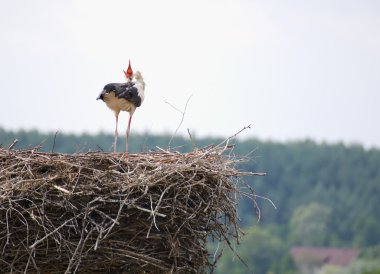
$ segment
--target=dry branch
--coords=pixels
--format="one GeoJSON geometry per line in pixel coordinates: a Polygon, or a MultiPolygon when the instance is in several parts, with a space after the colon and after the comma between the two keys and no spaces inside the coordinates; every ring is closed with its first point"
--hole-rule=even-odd
{"type": "MultiPolygon", "coordinates": [[[[90,153],[67,155],[29,150],[19,151],[0,149],[0,269],[6,273],[205,273],[214,268],[213,258],[218,258],[219,254],[209,254],[206,248],[208,238],[229,243],[232,238],[238,241],[240,234],[236,209],[236,193],[241,194],[236,182],[243,176],[265,175],[261,173],[240,172],[235,167],[239,160],[223,153],[229,147],[223,144],[216,147],[211,147],[184,154],[167,151],[152,152],[128,155],[103,153],[90,153]]],[[[254,200],[254,196],[248,192],[243,194],[254,200]]]]}

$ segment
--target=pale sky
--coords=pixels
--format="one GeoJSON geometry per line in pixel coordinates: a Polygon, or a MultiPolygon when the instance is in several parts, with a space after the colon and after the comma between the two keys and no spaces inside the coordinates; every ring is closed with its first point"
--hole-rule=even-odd
{"type": "MultiPolygon", "coordinates": [[[[20,128],[79,133],[114,132],[114,115],[103,102],[95,100],[106,83],[124,81],[122,70],[126,68],[130,58],[134,69],[142,72],[146,82],[145,101],[135,114],[132,123],[132,132],[173,133],[182,117],[166,101],[183,110],[187,100],[192,94],[180,132],[185,135],[188,127],[196,136],[230,136],[247,124],[254,126],[242,135],[282,141],[309,138],[319,141],[355,143],[380,147],[380,1],[358,0],[277,0],[214,0],[106,1],[0,0],[0,127],[13,130],[20,128]]],[[[120,134],[126,130],[128,113],[122,113],[119,126],[120,134]]]]}

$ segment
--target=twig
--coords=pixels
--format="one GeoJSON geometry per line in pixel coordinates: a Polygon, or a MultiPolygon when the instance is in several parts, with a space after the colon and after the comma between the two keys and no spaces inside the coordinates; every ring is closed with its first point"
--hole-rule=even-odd
{"type": "Polygon", "coordinates": [[[8,152],[18,143],[18,139],[15,139],[12,143],[7,149],[7,153],[8,152]]]}
{"type": "Polygon", "coordinates": [[[181,114],[181,119],[179,124],[176,129],[174,133],[171,137],[171,139],[170,139],[167,147],[170,148],[171,143],[173,139],[176,135],[184,120],[188,104],[190,100],[193,95],[191,94],[188,98],[186,102],[184,110],[182,111],[170,103],[166,101],[164,102],[166,103],[170,106],[175,110],[181,114]]]}
{"type": "Polygon", "coordinates": [[[60,131],[56,131],[54,136],[52,150],[51,149],[52,154],[54,151],[56,140],[57,135],[59,132],[60,131]]]}
{"type": "Polygon", "coordinates": [[[65,194],[70,194],[71,192],[64,188],[56,185],[53,185],[53,187],[62,192],[67,193],[65,194]]]}
{"type": "Polygon", "coordinates": [[[229,141],[238,135],[242,132],[247,129],[250,129],[251,127],[250,123],[248,126],[244,126],[243,128],[233,135],[224,140],[215,147],[218,147],[224,144],[225,144],[224,146],[224,150],[227,149],[228,145],[229,145],[229,141]]]}
{"type": "Polygon", "coordinates": [[[104,152],[104,151],[97,143],[96,145],[100,150],[100,151],[104,152]]]}
{"type": "Polygon", "coordinates": [[[196,144],[194,139],[193,138],[189,128],[187,128],[187,130],[190,140],[191,141],[193,150],[196,148],[196,144]]]}
{"type": "Polygon", "coordinates": [[[73,217],[66,221],[61,225],[40,239],[36,241],[30,246],[28,247],[31,249],[35,248],[36,246],[37,245],[42,242],[47,238],[51,236],[51,235],[55,233],[63,227],[68,223],[83,214],[78,214],[77,216],[73,217]]]}
{"type": "MultiPolygon", "coordinates": [[[[143,208],[139,206],[134,205],[130,205],[129,207],[133,207],[139,210],[152,214],[152,210],[150,210],[143,208]]],[[[161,213],[156,212],[153,214],[164,218],[167,217],[165,214],[161,214],[161,213]]]]}

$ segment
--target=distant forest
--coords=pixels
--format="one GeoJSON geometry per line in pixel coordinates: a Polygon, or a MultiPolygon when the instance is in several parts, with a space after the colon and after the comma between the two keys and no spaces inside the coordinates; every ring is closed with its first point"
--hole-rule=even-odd
{"type": "MultiPolygon", "coordinates": [[[[233,153],[248,159],[238,168],[249,171],[267,172],[267,176],[258,178],[246,178],[246,182],[252,186],[258,195],[271,199],[278,209],[273,208],[270,202],[262,198],[257,199],[261,209],[261,220],[257,224],[257,216],[251,203],[243,198],[239,202],[239,214],[245,234],[241,245],[236,248],[237,252],[248,265],[248,269],[230,252],[221,258],[217,273],[296,273],[288,253],[289,248],[295,245],[343,247],[358,247],[363,251],[357,263],[370,262],[375,268],[380,269],[380,256],[380,216],[378,208],[380,204],[380,149],[364,149],[361,145],[328,144],[324,143],[320,144],[310,140],[283,143],[251,139],[244,140],[235,139],[233,153]]],[[[0,144],[6,149],[17,137],[18,141],[14,149],[21,149],[40,146],[42,151],[52,151],[64,153],[73,153],[91,151],[112,151],[113,135],[104,133],[95,135],[83,134],[79,135],[58,133],[41,133],[35,130],[27,131],[8,131],[0,128],[0,144]]],[[[130,138],[130,151],[135,152],[154,150],[158,147],[166,149],[170,141],[170,148],[182,152],[221,142],[222,138],[175,137],[171,140],[171,135],[132,134],[130,138]]],[[[119,140],[119,151],[125,150],[124,135],[119,140]]],[[[210,248],[216,248],[212,242],[210,248]]]]}

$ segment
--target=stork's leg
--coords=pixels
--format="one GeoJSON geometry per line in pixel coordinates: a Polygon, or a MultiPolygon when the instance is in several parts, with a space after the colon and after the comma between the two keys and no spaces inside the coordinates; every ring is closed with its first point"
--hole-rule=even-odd
{"type": "Polygon", "coordinates": [[[118,152],[117,151],[117,147],[118,135],[118,119],[119,113],[115,113],[116,123],[114,138],[114,153],[118,152]]]}
{"type": "Polygon", "coordinates": [[[131,122],[132,118],[132,114],[130,114],[129,119],[128,126],[126,134],[126,153],[128,153],[128,149],[129,137],[131,122]]]}

